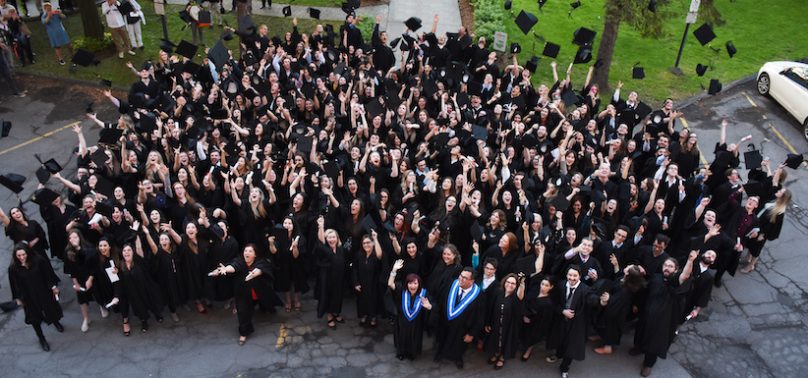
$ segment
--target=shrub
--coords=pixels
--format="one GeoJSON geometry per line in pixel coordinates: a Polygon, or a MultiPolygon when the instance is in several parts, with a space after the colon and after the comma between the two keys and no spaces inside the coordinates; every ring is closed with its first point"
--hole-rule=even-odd
{"type": "Polygon", "coordinates": [[[91,38],[83,36],[75,38],[72,42],[75,49],[83,49],[87,50],[91,52],[98,52],[112,47],[114,44],[111,34],[107,32],[105,32],[102,39],[91,38]]]}
{"type": "Polygon", "coordinates": [[[505,31],[505,26],[506,14],[500,0],[470,0],[474,10],[474,25],[476,37],[484,37],[489,41],[493,41],[495,31],[505,31]]]}

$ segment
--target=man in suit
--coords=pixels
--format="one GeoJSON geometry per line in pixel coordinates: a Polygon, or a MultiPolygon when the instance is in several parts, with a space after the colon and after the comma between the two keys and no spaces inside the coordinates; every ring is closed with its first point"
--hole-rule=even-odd
{"type": "Polygon", "coordinates": [[[621,224],[614,232],[612,241],[601,243],[595,256],[603,269],[603,278],[611,279],[615,278],[616,274],[621,271],[623,267],[627,266],[627,261],[631,260],[627,251],[631,250],[628,242],[626,242],[629,232],[629,228],[621,224]],[[616,259],[618,266],[614,267],[612,256],[616,259]]]}
{"type": "Polygon", "coordinates": [[[463,369],[463,356],[468,345],[474,341],[475,336],[480,334],[484,320],[483,301],[480,287],[475,285],[473,268],[465,267],[446,293],[441,293],[441,297],[435,301],[439,308],[432,312],[438,319],[436,339],[436,352],[434,360],[438,362],[444,358],[454,361],[458,369],[463,369]]]}
{"type": "Polygon", "coordinates": [[[583,285],[581,279],[584,270],[576,265],[570,265],[566,271],[566,280],[563,280],[556,285],[556,299],[554,303],[562,304],[556,310],[562,317],[559,344],[556,355],[561,361],[560,370],[562,378],[567,378],[570,366],[573,360],[585,360],[585,347],[587,335],[588,313],[590,309],[598,304],[598,298],[596,292],[590,289],[588,285],[583,285]]]}

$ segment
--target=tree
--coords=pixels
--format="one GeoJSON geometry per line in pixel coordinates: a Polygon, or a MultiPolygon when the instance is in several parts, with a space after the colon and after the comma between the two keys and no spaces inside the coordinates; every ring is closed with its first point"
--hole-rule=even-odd
{"type": "MultiPolygon", "coordinates": [[[[620,25],[625,22],[638,31],[643,37],[658,38],[664,34],[663,26],[666,20],[673,18],[681,18],[683,23],[688,8],[677,9],[676,12],[666,7],[672,0],[655,0],[656,8],[654,12],[649,9],[650,0],[606,0],[604,5],[605,9],[604,26],[596,58],[602,63],[595,69],[593,80],[603,91],[608,89],[609,74],[620,25]]],[[[715,7],[714,0],[702,0],[699,17],[703,21],[709,23],[722,24],[721,15],[715,7]]],[[[641,61],[641,56],[636,58],[641,61]]]]}
{"type": "Polygon", "coordinates": [[[77,0],[77,2],[82,20],[84,35],[89,38],[103,39],[104,28],[101,22],[98,7],[94,0],[77,0]]]}

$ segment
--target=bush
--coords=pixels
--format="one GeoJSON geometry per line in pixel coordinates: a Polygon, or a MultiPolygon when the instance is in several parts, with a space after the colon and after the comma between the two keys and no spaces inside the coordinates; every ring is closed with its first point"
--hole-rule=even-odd
{"type": "Polygon", "coordinates": [[[489,41],[493,41],[495,31],[505,31],[505,25],[506,15],[500,0],[470,0],[474,10],[474,23],[476,37],[484,37],[489,41]]]}
{"type": "Polygon", "coordinates": [[[82,36],[77,38],[73,39],[72,43],[74,48],[79,49],[84,49],[94,53],[105,50],[112,47],[114,44],[111,34],[107,32],[105,32],[102,40],[94,38],[82,36]]]}
{"type": "Polygon", "coordinates": [[[373,33],[373,30],[375,26],[375,19],[372,17],[366,16],[368,17],[361,17],[357,26],[361,32],[365,43],[370,44],[373,33]]]}

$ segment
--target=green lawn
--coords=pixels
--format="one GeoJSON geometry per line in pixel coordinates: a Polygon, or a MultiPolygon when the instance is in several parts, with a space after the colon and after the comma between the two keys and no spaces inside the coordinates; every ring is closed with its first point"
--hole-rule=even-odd
{"type": "MultiPolygon", "coordinates": [[[[126,68],[124,62],[130,60],[137,66],[149,59],[156,60],[158,56],[159,43],[163,33],[159,17],[154,14],[152,6],[143,6],[147,24],[143,26],[144,52],[138,51],[136,56],[127,56],[122,60],[117,58],[117,55],[103,58],[98,66],[80,67],[74,72],[70,72],[69,65],[61,66],[57,63],[53,52],[48,43],[47,36],[41,23],[32,21],[28,23],[33,33],[32,42],[34,51],[37,55],[37,63],[26,67],[18,67],[18,71],[61,78],[72,78],[96,82],[101,78],[111,80],[116,88],[127,88],[136,79],[130,70],[126,68]]],[[[177,44],[181,40],[192,40],[190,29],[182,30],[183,23],[177,15],[181,7],[172,5],[167,7],[167,21],[170,40],[177,44]]],[[[268,25],[270,35],[281,34],[291,29],[291,18],[282,18],[259,16],[253,16],[254,23],[268,25]]],[[[74,39],[83,35],[83,30],[79,13],[67,17],[65,24],[68,34],[74,39]]],[[[221,33],[221,29],[214,27],[203,31],[203,40],[209,47],[216,43],[221,33]]],[[[301,32],[311,32],[318,22],[311,19],[299,19],[298,27],[301,32]]],[[[238,36],[226,44],[238,57],[238,36]]],[[[235,27],[235,17],[231,12],[223,16],[228,24],[235,27]]],[[[331,23],[337,26],[341,22],[320,20],[319,23],[331,23]]],[[[198,54],[204,54],[201,47],[198,54]]],[[[194,60],[199,62],[201,57],[194,60]]]]}
{"type": "Polygon", "coordinates": [[[342,3],[342,0],[298,0],[294,1],[286,0],[278,0],[272,2],[273,6],[278,5],[283,5],[290,4],[300,6],[325,7],[340,7],[342,3]]]}
{"type": "MultiPolygon", "coordinates": [[[[621,24],[610,73],[610,84],[622,80],[627,90],[637,90],[645,100],[660,101],[669,96],[679,100],[701,91],[700,83],[707,87],[711,78],[716,78],[725,84],[755,73],[764,62],[775,60],[794,60],[808,57],[808,33],[804,33],[805,17],[808,13],[808,0],[783,0],[760,2],[717,0],[717,7],[726,22],[723,26],[713,27],[717,38],[709,45],[702,47],[691,33],[703,22],[698,20],[690,29],[680,65],[686,75],[676,76],[668,70],[673,66],[685,26],[684,20],[690,0],[672,0],[666,8],[680,15],[669,19],[664,29],[664,36],[659,39],[643,38],[627,24],[621,24]],[[642,80],[631,79],[632,66],[640,61],[645,69],[646,77],[642,80]],[[732,40],[739,52],[731,60],[723,46],[728,40],[732,40]],[[696,63],[711,64],[713,68],[700,78],[695,73],[696,63]],[[707,46],[721,49],[717,54],[707,46]]],[[[522,65],[529,60],[532,54],[541,55],[544,44],[531,34],[525,36],[512,20],[522,8],[538,16],[539,21],[533,30],[548,40],[562,45],[558,60],[560,72],[565,70],[577,50],[571,42],[574,30],[581,26],[596,30],[595,48],[598,48],[603,22],[603,0],[588,0],[568,18],[569,1],[548,1],[539,13],[536,0],[513,0],[513,17],[509,17],[504,28],[509,37],[508,43],[519,42],[524,48],[518,59],[522,65]]],[[[549,83],[551,75],[549,65],[551,58],[542,57],[538,73],[540,82],[549,83]]],[[[577,64],[572,76],[576,85],[583,84],[587,67],[577,64]]]]}

